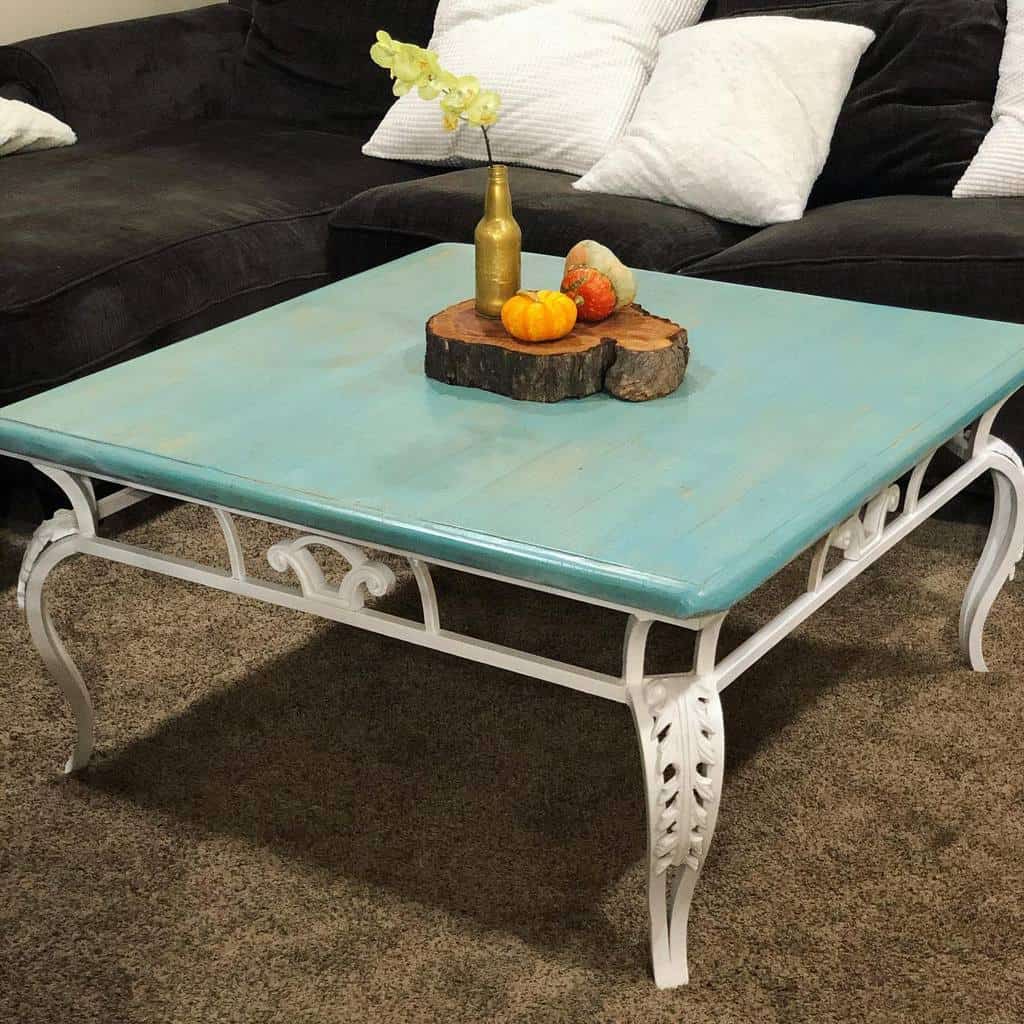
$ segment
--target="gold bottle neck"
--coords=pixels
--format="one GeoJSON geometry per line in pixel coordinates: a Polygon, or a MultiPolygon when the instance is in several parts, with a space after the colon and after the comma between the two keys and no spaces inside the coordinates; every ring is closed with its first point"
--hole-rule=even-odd
{"type": "Polygon", "coordinates": [[[488,183],[485,195],[485,201],[484,214],[486,218],[506,218],[512,216],[511,199],[508,181],[508,168],[504,165],[491,165],[489,169],[488,183]]]}

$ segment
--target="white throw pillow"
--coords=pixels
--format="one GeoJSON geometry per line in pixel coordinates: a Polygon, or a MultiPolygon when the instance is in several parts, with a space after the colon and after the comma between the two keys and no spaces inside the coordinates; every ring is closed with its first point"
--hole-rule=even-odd
{"type": "MultiPolygon", "coordinates": [[[[483,88],[497,91],[502,97],[500,120],[489,131],[495,162],[526,165],[580,174],[588,170],[626,128],[656,60],[659,37],[698,21],[707,0],[523,0],[440,0],[429,47],[438,53],[442,67],[460,75],[475,74],[483,88]]],[[[487,161],[481,130],[464,124],[455,134],[443,131],[438,103],[421,100],[414,91],[394,104],[362,152],[370,156],[436,165],[463,166],[487,161]]],[[[383,26],[401,39],[401,25],[383,26]]]]}
{"type": "Polygon", "coordinates": [[[714,20],[663,38],[656,67],[624,137],[574,186],[580,190],[643,197],[697,210],[723,220],[758,226],[801,218],[812,187],[825,164],[837,118],[860,58],[875,37],[868,28],[824,21],[767,16],[714,20]]]}
{"type": "Polygon", "coordinates": [[[51,115],[24,102],[0,98],[0,157],[15,153],[72,145],[78,140],[70,127],[51,115]]]}
{"type": "Polygon", "coordinates": [[[993,125],[964,174],[952,191],[955,198],[1010,196],[1024,196],[1024,0],[1007,0],[1007,27],[993,111],[993,125]]]}

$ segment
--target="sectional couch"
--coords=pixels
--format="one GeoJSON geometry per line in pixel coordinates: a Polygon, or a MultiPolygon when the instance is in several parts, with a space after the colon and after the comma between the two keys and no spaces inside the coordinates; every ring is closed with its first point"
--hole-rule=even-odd
{"type": "MultiPolygon", "coordinates": [[[[482,169],[446,170],[370,159],[359,149],[390,103],[388,81],[365,57],[375,29],[384,26],[409,39],[428,40],[436,0],[370,0],[352,6],[328,0],[255,0],[255,4],[221,3],[195,10],[54,35],[0,48],[0,96],[26,100],[69,122],[81,140],[73,147],[0,159],[0,404],[5,404],[435,242],[470,240],[483,195],[482,169]]],[[[1005,0],[717,0],[705,17],[779,13],[862,22],[877,31],[840,118],[829,161],[804,220],[755,230],[649,201],[575,192],[568,175],[515,167],[510,180],[526,249],[562,255],[579,238],[596,236],[634,267],[1024,323],[1024,200],[954,200],[948,195],[988,128],[1005,20],[1005,0]]],[[[1024,448],[1024,401],[1004,409],[1000,431],[1024,448]]]]}

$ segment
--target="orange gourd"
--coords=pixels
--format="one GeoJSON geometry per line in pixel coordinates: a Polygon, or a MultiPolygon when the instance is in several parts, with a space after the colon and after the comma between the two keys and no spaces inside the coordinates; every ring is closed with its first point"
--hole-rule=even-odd
{"type": "Polygon", "coordinates": [[[571,271],[581,268],[590,268],[608,279],[615,294],[614,310],[619,310],[635,301],[637,290],[635,275],[608,248],[592,240],[584,240],[572,247],[565,260],[564,272],[567,276],[571,271]]]}
{"type": "Polygon", "coordinates": [[[572,298],[577,307],[579,319],[588,322],[598,322],[608,317],[616,308],[617,298],[614,286],[606,275],[588,266],[580,266],[568,270],[563,279],[561,287],[562,292],[572,298]]]}
{"type": "Polygon", "coordinates": [[[501,320],[508,333],[518,340],[526,342],[542,342],[556,340],[565,336],[571,331],[577,321],[577,307],[572,299],[559,291],[541,290],[536,292],[522,291],[507,300],[501,309],[501,320]]]}

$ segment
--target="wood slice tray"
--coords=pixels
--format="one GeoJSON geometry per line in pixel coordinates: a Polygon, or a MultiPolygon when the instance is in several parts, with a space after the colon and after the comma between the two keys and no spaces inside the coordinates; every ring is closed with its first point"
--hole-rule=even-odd
{"type": "Polygon", "coordinates": [[[570,335],[550,343],[522,343],[509,336],[500,321],[478,316],[471,298],[435,314],[426,324],[425,372],[430,378],[454,385],[480,388],[520,400],[553,402],[568,398],[581,398],[604,390],[627,401],[643,401],[668,395],[679,387],[684,377],[689,357],[687,330],[672,321],[650,314],[634,303],[597,324],[578,322],[570,335]]]}

